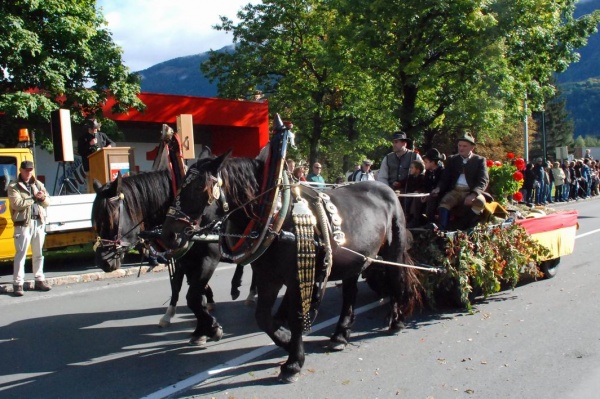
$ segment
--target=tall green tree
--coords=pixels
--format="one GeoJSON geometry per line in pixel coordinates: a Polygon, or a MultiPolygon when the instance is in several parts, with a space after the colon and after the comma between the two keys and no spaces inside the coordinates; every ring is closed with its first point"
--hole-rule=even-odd
{"type": "Polygon", "coordinates": [[[574,0],[464,0],[450,1],[428,0],[264,0],[262,4],[245,6],[238,14],[239,25],[226,18],[215,28],[233,33],[236,50],[232,53],[216,53],[200,68],[210,79],[219,79],[220,95],[233,98],[246,97],[254,90],[261,88],[269,98],[271,108],[293,119],[307,139],[311,162],[320,157],[319,146],[327,146],[331,162],[339,164],[342,157],[346,165],[354,154],[369,155],[386,150],[384,138],[393,130],[402,128],[426,148],[464,128],[476,129],[480,142],[488,137],[497,141],[512,126],[518,126],[524,118],[523,102],[527,99],[529,109],[539,109],[555,92],[550,78],[554,72],[563,70],[579,57],[575,50],[583,46],[600,21],[600,11],[574,19],[574,0]]]}
{"type": "Polygon", "coordinates": [[[566,100],[558,90],[555,96],[547,101],[542,112],[536,113],[538,133],[531,149],[531,154],[532,158],[544,155],[543,145],[545,142],[547,159],[555,159],[555,148],[565,146],[572,147],[574,143],[574,122],[566,108],[566,100]]]}
{"type": "Polygon", "coordinates": [[[239,24],[223,16],[216,29],[232,33],[236,52],[211,52],[210,59],[202,65],[201,69],[210,80],[218,80],[219,96],[231,98],[249,98],[255,90],[260,89],[268,97],[270,109],[293,121],[298,130],[299,158],[307,157],[310,163],[317,161],[326,162],[326,172],[330,178],[339,173],[353,161],[349,156],[361,148],[360,154],[365,156],[378,144],[369,133],[391,114],[375,112],[375,89],[371,82],[371,78],[353,67],[345,58],[345,40],[332,40],[333,28],[338,11],[331,8],[328,1],[318,0],[266,0],[261,4],[245,6],[238,14],[239,24]],[[321,149],[323,145],[336,149],[335,154],[328,150],[326,160],[321,149]]]}
{"type": "Polygon", "coordinates": [[[527,97],[531,108],[540,108],[545,99],[553,95],[552,73],[563,70],[579,58],[575,49],[584,46],[589,35],[596,31],[600,16],[598,12],[575,19],[573,15],[576,0],[471,0],[449,1],[424,0],[338,0],[338,4],[352,17],[347,35],[352,35],[356,48],[354,61],[370,71],[369,75],[382,77],[381,87],[390,87],[396,99],[394,111],[403,128],[414,135],[426,134],[425,141],[431,141],[436,133],[443,133],[465,127],[475,128],[491,134],[507,120],[516,123],[522,119],[522,101],[527,97]]]}
{"type": "MultiPolygon", "coordinates": [[[[142,109],[143,105],[137,97],[140,91],[140,79],[123,65],[120,48],[115,45],[101,13],[97,11],[93,0],[13,0],[0,3],[0,80],[0,111],[4,113],[8,126],[11,122],[39,124],[47,122],[51,111],[60,108],[69,108],[77,119],[98,114],[109,95],[116,99],[114,112],[125,112],[132,107],[142,109]]],[[[6,132],[1,139],[4,143],[10,143],[13,132],[6,132]]]]}

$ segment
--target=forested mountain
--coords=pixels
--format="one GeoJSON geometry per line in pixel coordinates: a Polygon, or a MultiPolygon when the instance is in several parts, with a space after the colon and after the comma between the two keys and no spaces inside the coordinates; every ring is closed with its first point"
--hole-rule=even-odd
{"type": "MultiPolygon", "coordinates": [[[[200,71],[199,67],[201,63],[208,59],[209,55],[207,52],[199,54],[176,58],[155,65],[147,69],[138,72],[142,78],[141,90],[145,92],[184,95],[207,97],[214,97],[218,94],[216,84],[210,84],[200,71]]],[[[228,46],[218,51],[225,51],[232,50],[234,46],[228,46]]]]}
{"type": "MultiPolygon", "coordinates": [[[[573,64],[564,72],[557,75],[557,81],[566,100],[566,107],[575,123],[575,136],[600,136],[600,63],[600,32],[590,36],[587,46],[579,50],[581,57],[579,62],[573,64]]],[[[168,60],[138,72],[142,77],[142,91],[147,92],[208,97],[215,97],[217,93],[216,83],[210,84],[200,71],[199,67],[201,63],[208,59],[208,53],[202,53],[168,60]]],[[[588,14],[595,10],[600,9],[600,0],[588,0],[577,3],[576,16],[588,14]]],[[[233,51],[233,45],[221,49],[218,51],[233,51]]]]}
{"type": "MultiPolygon", "coordinates": [[[[581,57],[580,61],[570,65],[566,71],[557,75],[558,83],[579,82],[592,78],[600,78],[600,68],[597,66],[600,65],[600,34],[596,33],[589,38],[587,46],[579,50],[581,57]]],[[[595,10],[600,9],[600,0],[588,0],[577,4],[575,15],[577,17],[582,15],[589,14],[595,10]]]]}

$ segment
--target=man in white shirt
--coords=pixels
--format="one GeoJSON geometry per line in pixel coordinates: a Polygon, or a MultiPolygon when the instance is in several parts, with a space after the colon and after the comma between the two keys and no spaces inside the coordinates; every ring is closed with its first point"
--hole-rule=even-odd
{"type": "Polygon", "coordinates": [[[353,172],[348,178],[348,182],[358,182],[362,181],[375,180],[374,174],[371,170],[372,162],[371,160],[365,159],[362,163],[359,169],[353,172]]]}

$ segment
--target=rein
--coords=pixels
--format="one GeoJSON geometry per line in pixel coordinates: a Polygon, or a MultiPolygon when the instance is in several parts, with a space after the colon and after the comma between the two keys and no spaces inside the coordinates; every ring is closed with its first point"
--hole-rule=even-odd
{"type": "MultiPolygon", "coordinates": [[[[215,190],[214,187],[218,187],[213,183],[222,184],[220,177],[216,178],[211,175],[209,179],[213,182],[211,187],[206,187],[209,194],[209,205],[216,201],[222,203],[221,207],[226,214],[219,220],[215,220],[204,226],[200,226],[199,221],[206,213],[204,212],[195,218],[187,214],[181,210],[181,205],[178,196],[175,202],[175,206],[170,206],[167,217],[184,223],[189,226],[183,232],[188,236],[202,234],[208,230],[226,221],[233,213],[242,209],[250,204],[259,200],[270,192],[278,188],[291,187],[291,184],[280,184],[270,188],[256,196],[256,197],[230,210],[227,202],[220,199],[225,196],[222,190],[215,190]]],[[[215,233],[220,236],[227,236],[245,238],[258,238],[258,231],[251,231],[244,235],[228,234],[220,232],[215,233]]],[[[195,175],[190,179],[186,179],[184,186],[188,183],[190,183],[198,178],[198,172],[194,169],[190,169],[190,173],[195,175]]]]}

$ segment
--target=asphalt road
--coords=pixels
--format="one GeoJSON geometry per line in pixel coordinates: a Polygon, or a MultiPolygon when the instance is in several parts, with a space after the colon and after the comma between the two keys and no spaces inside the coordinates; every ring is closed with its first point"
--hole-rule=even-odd
{"type": "MultiPolygon", "coordinates": [[[[268,337],[256,328],[252,310],[243,304],[243,297],[233,302],[228,295],[233,266],[221,264],[211,284],[218,305],[214,313],[225,330],[224,338],[201,349],[185,345],[194,322],[183,301],[172,327],[162,329],[156,326],[170,295],[166,272],[56,287],[48,293],[28,292],[21,299],[0,294],[0,339],[3,360],[0,364],[0,398],[284,398],[489,398],[597,398],[600,391],[600,271],[595,261],[600,255],[597,243],[600,229],[596,208],[600,202],[592,200],[566,206],[580,211],[578,236],[573,254],[563,258],[555,279],[523,282],[516,289],[502,292],[476,304],[473,314],[452,309],[416,314],[402,334],[388,336],[383,329],[386,307],[378,302],[364,283],[360,284],[358,314],[351,344],[342,353],[329,353],[325,347],[339,311],[340,295],[334,287],[328,290],[312,333],[305,337],[307,357],[299,382],[284,386],[277,381],[278,367],[286,358],[284,352],[271,344],[268,337]]],[[[247,292],[248,274],[241,291],[247,292]]]]}

